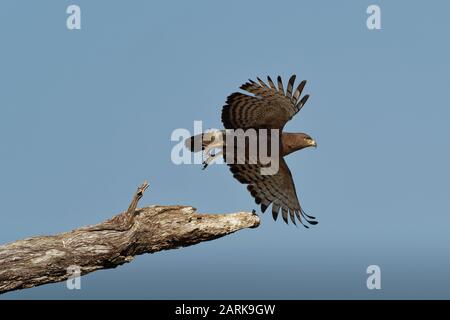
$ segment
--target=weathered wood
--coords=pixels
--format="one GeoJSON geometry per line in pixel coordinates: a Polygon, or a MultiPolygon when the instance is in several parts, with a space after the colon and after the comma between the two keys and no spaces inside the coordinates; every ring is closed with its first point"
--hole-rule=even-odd
{"type": "Polygon", "coordinates": [[[257,227],[260,222],[259,218],[255,213],[243,212],[228,214],[197,214],[195,208],[188,206],[153,206],[136,209],[137,203],[149,185],[145,183],[137,190],[128,210],[100,224],[79,228],[72,231],[50,236],[39,236],[17,241],[12,243],[0,246],[0,293],[49,283],[62,281],[68,278],[67,268],[71,266],[79,266],[82,275],[101,269],[113,268],[131,261],[137,255],[188,246],[204,241],[212,240],[245,228],[257,227]]]}

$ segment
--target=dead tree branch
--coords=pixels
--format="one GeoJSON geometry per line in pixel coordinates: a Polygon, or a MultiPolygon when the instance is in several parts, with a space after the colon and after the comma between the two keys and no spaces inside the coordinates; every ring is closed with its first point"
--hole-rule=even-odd
{"type": "Polygon", "coordinates": [[[253,228],[258,226],[260,222],[258,215],[247,212],[243,212],[228,214],[197,214],[195,208],[188,206],[153,206],[137,209],[137,205],[148,186],[146,182],[139,187],[130,204],[128,210],[100,224],[79,228],[72,231],[50,236],[39,236],[26,239],[0,246],[0,294],[8,291],[32,287],[44,284],[62,281],[68,279],[67,269],[71,266],[79,266],[82,275],[101,269],[113,268],[131,261],[137,255],[188,246],[204,241],[212,240],[237,231],[244,228],[253,228]]]}

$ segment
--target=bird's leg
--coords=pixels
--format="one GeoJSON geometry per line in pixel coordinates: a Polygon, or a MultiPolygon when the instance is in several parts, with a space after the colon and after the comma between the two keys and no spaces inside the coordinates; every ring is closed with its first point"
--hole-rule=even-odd
{"type": "Polygon", "coordinates": [[[220,151],[216,153],[212,152],[210,154],[208,153],[204,154],[208,157],[206,159],[203,163],[203,170],[207,168],[209,164],[210,164],[219,157],[223,154],[223,150],[220,150],[220,151]]]}
{"type": "Polygon", "coordinates": [[[209,138],[211,138],[210,142],[207,143],[204,148],[204,154],[206,158],[206,159],[203,163],[203,171],[210,164],[220,156],[223,154],[223,150],[222,150],[224,144],[223,141],[223,136],[222,132],[218,131],[219,132],[213,133],[215,134],[209,138]],[[216,149],[221,149],[218,153],[213,152],[216,149]]]}

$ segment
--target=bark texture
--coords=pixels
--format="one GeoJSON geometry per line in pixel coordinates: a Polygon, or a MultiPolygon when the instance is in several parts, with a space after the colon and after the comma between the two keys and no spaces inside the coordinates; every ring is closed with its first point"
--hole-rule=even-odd
{"type": "Polygon", "coordinates": [[[8,291],[32,287],[44,284],[66,280],[69,275],[67,271],[70,266],[79,266],[82,275],[101,269],[114,268],[125,263],[132,261],[135,256],[142,254],[183,247],[218,238],[244,228],[253,228],[259,226],[260,220],[255,213],[243,212],[228,214],[197,214],[195,208],[188,206],[153,206],[136,209],[137,203],[149,185],[145,183],[137,189],[128,210],[100,224],[79,228],[72,231],[50,236],[39,236],[17,241],[12,243],[0,246],[0,294],[8,291]]]}

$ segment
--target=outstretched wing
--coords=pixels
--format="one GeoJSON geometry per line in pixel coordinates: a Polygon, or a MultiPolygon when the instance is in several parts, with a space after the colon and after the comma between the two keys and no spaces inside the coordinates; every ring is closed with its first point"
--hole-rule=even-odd
{"type": "Polygon", "coordinates": [[[244,129],[253,128],[282,129],[286,123],[303,107],[310,95],[306,95],[301,99],[299,99],[306,82],[305,80],[300,83],[293,94],[293,88],[296,76],[294,74],[289,80],[285,94],[283,87],[282,81],[280,76],[277,78],[277,88],[269,76],[268,79],[269,86],[257,77],[258,83],[251,80],[239,87],[252,95],[238,92],[231,94],[227,99],[226,104],[222,110],[222,121],[226,129],[244,129]]]}
{"type": "Polygon", "coordinates": [[[302,219],[311,224],[317,224],[314,217],[307,215],[301,207],[297,195],[291,173],[283,158],[280,158],[279,169],[277,173],[273,175],[262,175],[260,169],[263,167],[259,164],[229,164],[230,169],[236,179],[243,184],[248,184],[247,188],[254,198],[256,203],[261,205],[262,212],[265,212],[268,207],[272,204],[272,213],[275,221],[280,210],[284,221],[288,224],[288,214],[293,223],[296,224],[295,216],[305,227],[309,228],[303,223],[302,219]]]}

